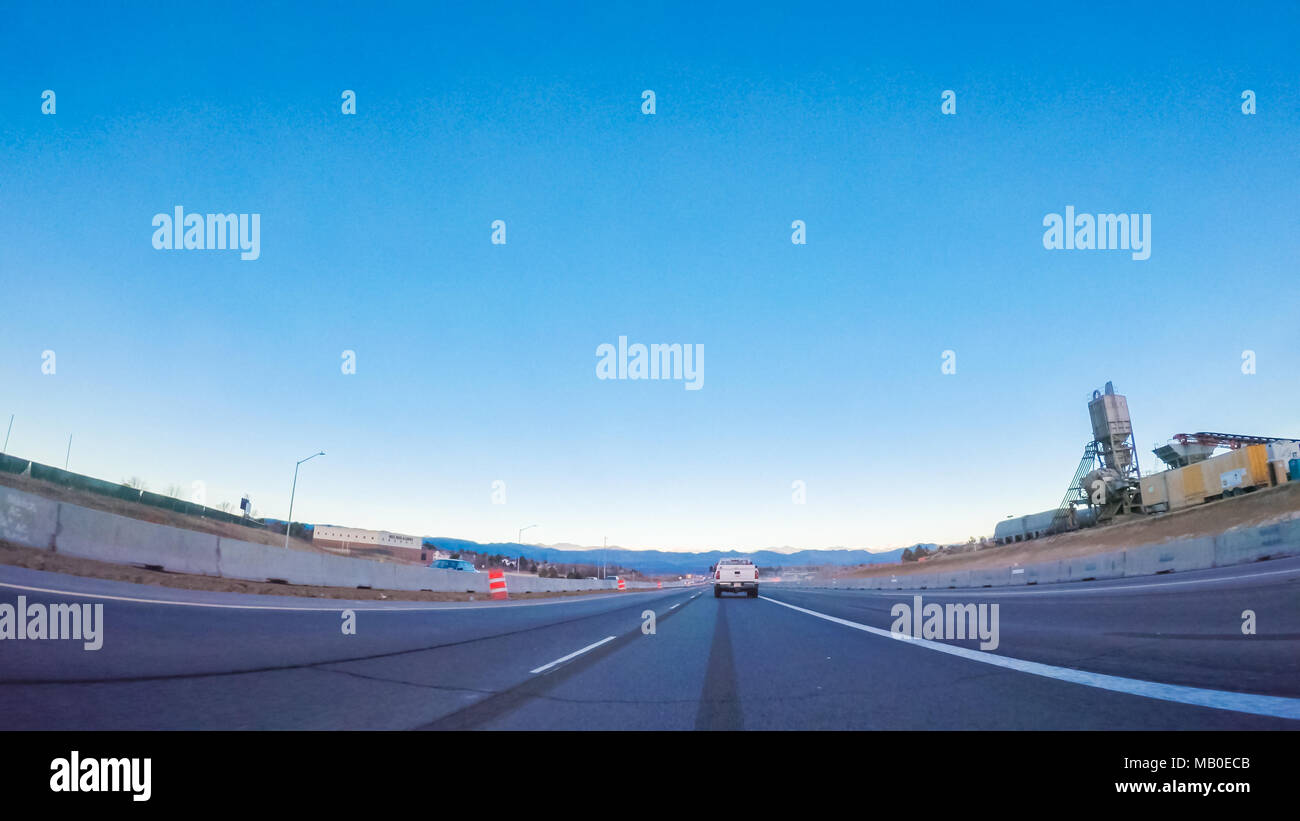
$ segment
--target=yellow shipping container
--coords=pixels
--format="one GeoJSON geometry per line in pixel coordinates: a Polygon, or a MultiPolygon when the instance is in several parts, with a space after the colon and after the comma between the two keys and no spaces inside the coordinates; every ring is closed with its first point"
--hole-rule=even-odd
{"type": "Polygon", "coordinates": [[[1262,444],[1248,446],[1245,450],[1247,454],[1249,477],[1251,481],[1251,486],[1268,486],[1273,484],[1272,477],[1269,466],[1268,453],[1268,446],[1262,444]]]}
{"type": "Polygon", "coordinates": [[[1240,483],[1236,485],[1231,476],[1226,476],[1236,491],[1274,484],[1269,468],[1267,445],[1252,445],[1245,448],[1232,450],[1193,465],[1142,478],[1142,504],[1147,510],[1160,509],[1175,510],[1203,503],[1209,498],[1218,496],[1224,492],[1223,481],[1225,476],[1239,470],[1243,472],[1240,483]]]}
{"type": "MultiPolygon", "coordinates": [[[[1190,504],[1199,503],[1199,499],[1195,502],[1191,502],[1186,491],[1186,477],[1191,474],[1187,468],[1168,471],[1167,480],[1169,506],[1171,510],[1185,507],[1190,504]]],[[[1199,482],[1199,472],[1197,476],[1199,482]]]]}
{"type": "Polygon", "coordinates": [[[1203,467],[1214,461],[1215,457],[1203,462],[1179,469],[1183,486],[1182,498],[1178,507],[1202,503],[1207,495],[1203,467]]]}
{"type": "Polygon", "coordinates": [[[1168,480],[1169,474],[1177,471],[1168,471],[1161,473],[1141,478],[1142,507],[1148,512],[1156,512],[1167,509],[1169,505],[1169,493],[1168,480]]]}
{"type": "Polygon", "coordinates": [[[1221,495],[1225,490],[1223,480],[1236,471],[1243,471],[1239,486],[1229,481],[1235,490],[1242,490],[1271,484],[1268,466],[1267,445],[1251,445],[1246,447],[1226,452],[1191,467],[1200,469],[1202,494],[1201,501],[1208,497],[1221,495]]]}

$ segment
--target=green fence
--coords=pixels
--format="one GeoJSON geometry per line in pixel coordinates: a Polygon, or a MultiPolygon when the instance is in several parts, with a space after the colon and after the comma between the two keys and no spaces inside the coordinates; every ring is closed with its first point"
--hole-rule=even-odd
{"type": "Polygon", "coordinates": [[[4,454],[0,454],[0,471],[15,474],[20,474],[26,471],[27,467],[30,463],[28,460],[19,459],[4,454]]]}
{"type": "Polygon", "coordinates": [[[0,454],[0,471],[12,473],[23,473],[30,464],[32,477],[66,487],[90,492],[126,501],[136,502],[186,515],[241,525],[258,529],[265,529],[266,525],[259,520],[245,519],[241,516],[162,494],[90,477],[45,465],[0,454]]]}

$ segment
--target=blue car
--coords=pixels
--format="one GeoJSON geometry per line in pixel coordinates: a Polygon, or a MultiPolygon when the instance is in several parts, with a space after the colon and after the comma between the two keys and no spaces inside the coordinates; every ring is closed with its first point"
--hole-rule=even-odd
{"type": "Polygon", "coordinates": [[[479,572],[470,561],[454,559],[439,559],[432,564],[432,568],[460,571],[475,573],[479,572]]]}

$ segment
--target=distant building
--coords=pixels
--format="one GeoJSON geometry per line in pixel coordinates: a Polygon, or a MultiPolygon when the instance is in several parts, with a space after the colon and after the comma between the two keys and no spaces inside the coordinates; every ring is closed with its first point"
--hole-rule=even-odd
{"type": "Polygon", "coordinates": [[[451,558],[450,552],[441,550],[426,544],[421,547],[421,555],[420,562],[426,565],[430,565],[434,562],[440,559],[447,559],[451,558]]]}
{"type": "Polygon", "coordinates": [[[322,525],[316,525],[314,529],[313,542],[327,547],[331,546],[347,548],[361,547],[384,548],[401,548],[415,550],[422,550],[422,540],[418,537],[404,535],[390,532],[322,525]]]}

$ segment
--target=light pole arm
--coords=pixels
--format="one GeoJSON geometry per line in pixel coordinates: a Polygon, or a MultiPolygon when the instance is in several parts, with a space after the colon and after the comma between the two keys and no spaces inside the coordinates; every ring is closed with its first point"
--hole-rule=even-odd
{"type": "Polygon", "coordinates": [[[291,499],[288,518],[286,523],[285,548],[289,548],[291,528],[292,524],[292,514],[296,492],[296,482],[300,466],[305,462],[317,457],[326,454],[322,451],[300,460],[296,463],[295,468],[293,483],[291,490],[291,499]]]}
{"type": "Polygon", "coordinates": [[[517,544],[519,544],[521,548],[521,554],[517,563],[517,569],[522,570],[522,562],[523,558],[522,547],[522,533],[527,530],[539,526],[535,524],[526,527],[520,528],[517,537],[517,544]]]}

